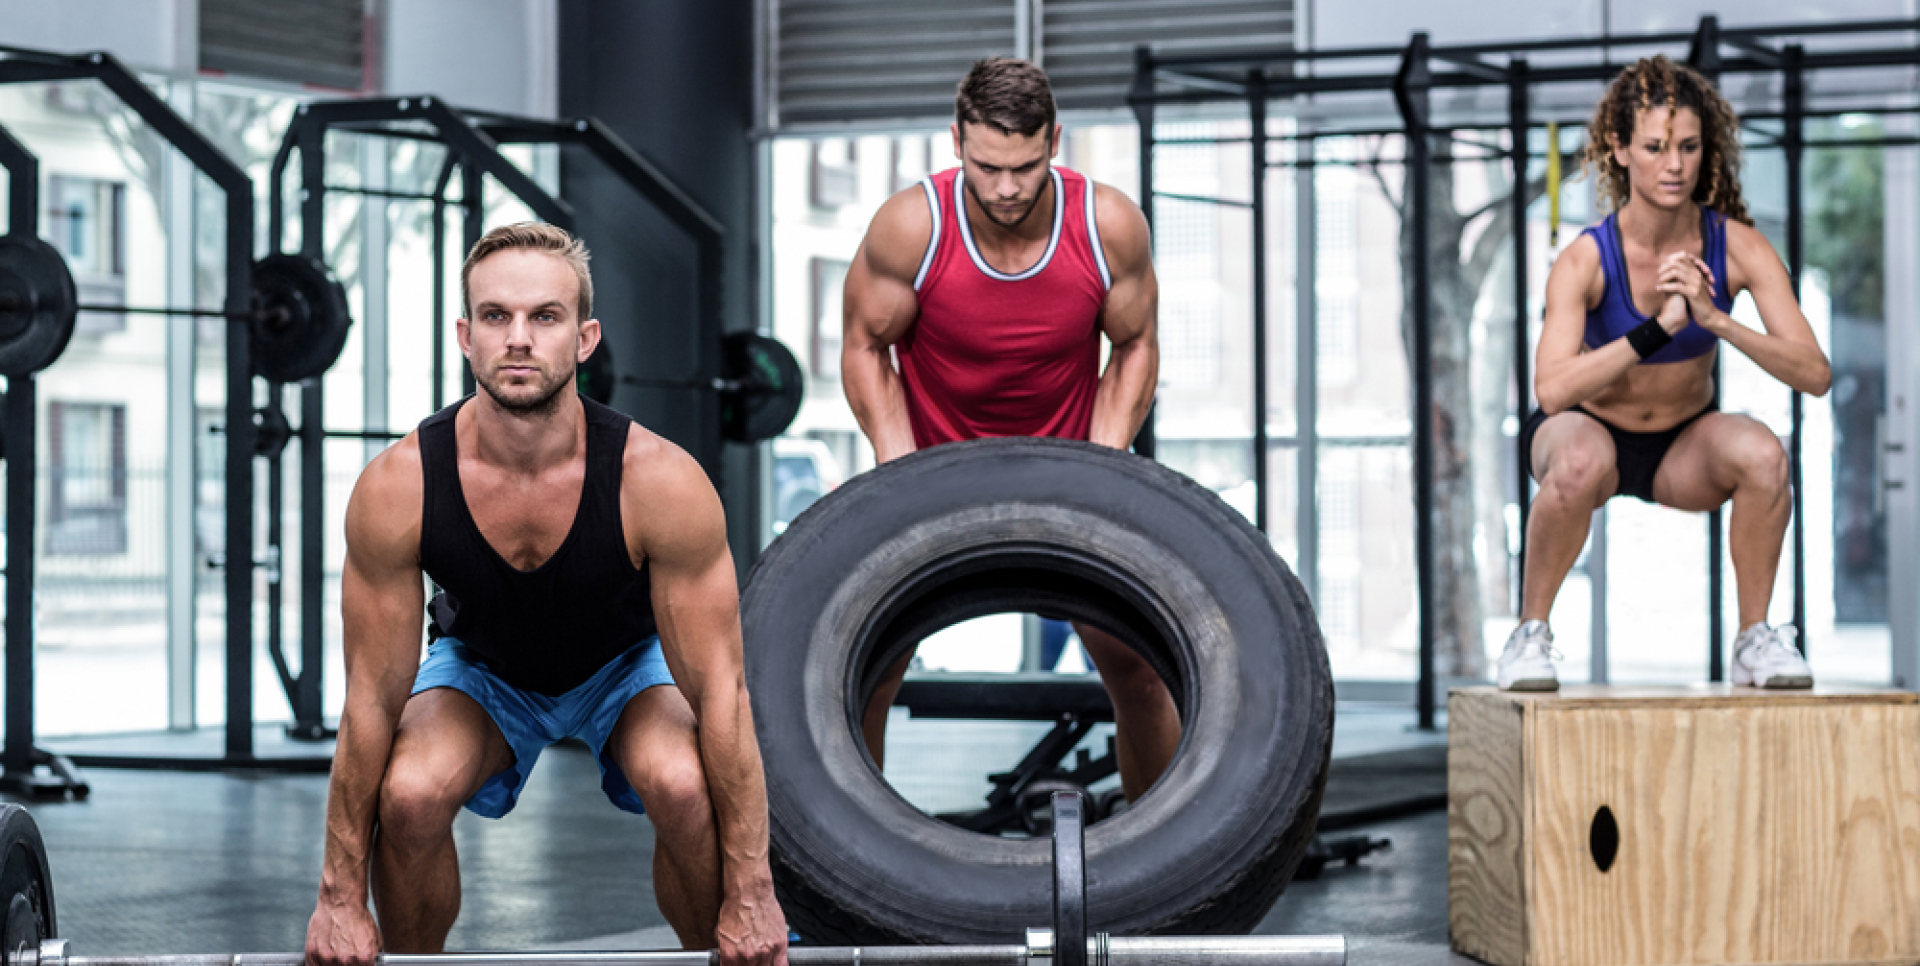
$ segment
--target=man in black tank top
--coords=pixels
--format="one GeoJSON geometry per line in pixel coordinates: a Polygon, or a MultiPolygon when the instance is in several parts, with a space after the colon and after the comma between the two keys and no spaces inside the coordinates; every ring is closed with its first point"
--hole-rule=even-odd
{"type": "Polygon", "coordinates": [[[460,887],[451,823],[461,806],[493,819],[506,814],[544,746],[570,736],[585,741],[601,767],[603,790],[618,807],[648,814],[655,829],[654,890],[663,913],[687,949],[717,948],[728,966],[784,966],[787,932],[769,877],[765,785],[744,684],[736,583],[720,501],[700,467],[679,448],[574,391],[575,371],[599,343],[584,247],[557,227],[525,223],[496,229],[476,244],[461,272],[468,316],[457,321],[459,342],[483,391],[431,417],[363,470],[347,509],[343,594],[347,691],[330,785],[322,883],[306,941],[312,966],[365,966],[381,952],[438,952],[458,914],[460,887]],[[424,664],[418,655],[427,575],[443,590],[432,602],[433,640],[424,664]],[[370,885],[379,921],[367,910],[370,885]]]}

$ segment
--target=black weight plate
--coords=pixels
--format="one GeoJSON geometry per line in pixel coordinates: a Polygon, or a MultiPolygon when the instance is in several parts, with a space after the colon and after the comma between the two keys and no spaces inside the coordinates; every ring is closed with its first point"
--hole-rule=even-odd
{"type": "Polygon", "coordinates": [[[0,949],[0,960],[4,960],[6,966],[16,966],[26,958],[19,954],[24,951],[37,951],[43,937],[39,930],[38,914],[27,894],[14,894],[9,904],[4,929],[4,947],[0,949]]]}
{"type": "Polygon", "coordinates": [[[251,333],[251,354],[254,372],[276,382],[295,382],[323,374],[339,357],[352,322],[344,289],[319,259],[295,254],[273,254],[253,265],[251,333]]]}
{"type": "Polygon", "coordinates": [[[0,933],[0,960],[7,966],[15,966],[15,951],[24,948],[37,953],[40,940],[58,936],[49,867],[44,845],[36,825],[26,809],[16,804],[0,805],[0,883],[0,898],[7,906],[4,931],[0,933]]]}
{"type": "Polygon", "coordinates": [[[265,409],[254,412],[255,438],[254,448],[256,457],[272,458],[284,451],[293,434],[292,428],[284,413],[276,409],[265,409]]]}
{"type": "Polygon", "coordinates": [[[579,364],[576,371],[576,388],[580,394],[604,405],[609,405],[618,381],[614,359],[603,329],[601,339],[594,351],[585,362],[579,364]]]}
{"type": "Polygon", "coordinates": [[[12,234],[0,237],[0,374],[12,377],[28,375],[48,367],[61,355],[71,339],[77,314],[77,297],[74,281],[62,256],[50,245],[36,237],[12,234]]]}
{"type": "Polygon", "coordinates": [[[721,393],[721,428],[723,437],[733,442],[752,443],[778,436],[790,425],[798,413],[804,398],[804,374],[792,353],[779,341],[757,333],[736,331],[722,339],[722,378],[740,383],[739,389],[721,393]]]}

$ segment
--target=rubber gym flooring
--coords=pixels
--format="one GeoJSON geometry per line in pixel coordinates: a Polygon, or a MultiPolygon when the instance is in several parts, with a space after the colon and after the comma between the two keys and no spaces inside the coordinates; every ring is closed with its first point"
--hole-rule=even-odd
{"type": "MultiPolygon", "coordinates": [[[[60,932],[80,955],[290,951],[300,949],[317,882],[326,792],[325,776],[216,774],[88,769],[94,793],[84,802],[30,804],[50,851],[60,932]]],[[[666,948],[675,942],[657,911],[650,886],[651,828],[646,821],[616,810],[599,795],[596,768],[583,748],[560,746],[545,751],[513,815],[494,823],[463,812],[455,825],[465,900],[449,949],[666,948]]],[[[1353,965],[1461,962],[1446,947],[1446,824],[1443,810],[1377,820],[1383,806],[1444,792],[1444,735],[1411,733],[1406,711],[1343,707],[1336,729],[1335,759],[1322,817],[1347,831],[1391,838],[1392,848],[1369,856],[1355,867],[1332,863],[1318,879],[1293,882],[1258,931],[1272,934],[1344,933],[1353,965]]],[[[1009,743],[1006,735],[982,729],[997,722],[915,723],[947,749],[1009,743]]],[[[893,779],[914,800],[913,775],[893,779]]],[[[962,771],[949,756],[944,771],[962,771]]],[[[980,773],[1001,765],[987,758],[980,773]]]]}

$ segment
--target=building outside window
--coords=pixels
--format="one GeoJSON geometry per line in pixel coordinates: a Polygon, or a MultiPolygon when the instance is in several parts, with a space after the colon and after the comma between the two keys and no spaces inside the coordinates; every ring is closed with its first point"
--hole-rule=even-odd
{"type": "Polygon", "coordinates": [[[828,138],[812,142],[811,185],[810,198],[816,208],[837,209],[859,201],[859,162],[855,140],[845,138],[828,138]]]}
{"type": "Polygon", "coordinates": [[[127,476],[125,407],[120,405],[53,401],[49,404],[48,449],[51,477],[49,500],[48,554],[107,555],[127,552],[127,476]]]}
{"type": "MultiPolygon", "coordinates": [[[[47,181],[43,234],[68,262],[81,304],[123,304],[126,289],[125,184],[115,180],[54,174],[47,181]]],[[[125,316],[86,311],[76,318],[75,333],[85,335],[125,331],[125,316]]]]}
{"type": "Polygon", "coordinates": [[[814,322],[808,348],[810,373],[812,378],[837,384],[840,380],[840,362],[843,338],[843,300],[845,280],[851,263],[842,259],[815,258],[810,261],[813,313],[814,322]]]}

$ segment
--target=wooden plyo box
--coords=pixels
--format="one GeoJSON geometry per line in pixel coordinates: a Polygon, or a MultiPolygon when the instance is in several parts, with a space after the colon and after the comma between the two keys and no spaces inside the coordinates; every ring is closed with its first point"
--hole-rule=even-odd
{"type": "Polygon", "coordinates": [[[1913,963],[1920,960],[1920,697],[1908,692],[1822,689],[1811,692],[1767,692],[1718,685],[1691,687],[1567,687],[1557,694],[1525,695],[1479,687],[1449,694],[1448,890],[1453,949],[1498,966],[1681,966],[1687,964],[1913,963]]]}

